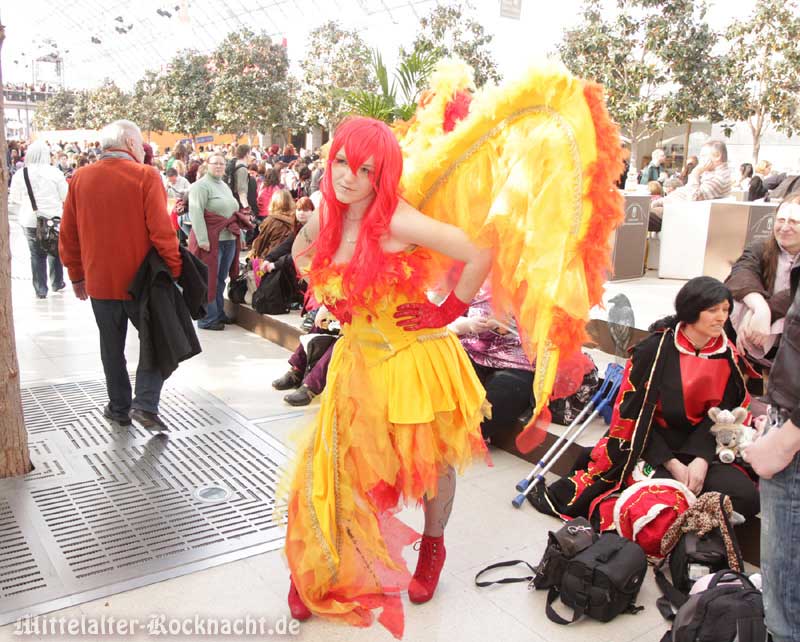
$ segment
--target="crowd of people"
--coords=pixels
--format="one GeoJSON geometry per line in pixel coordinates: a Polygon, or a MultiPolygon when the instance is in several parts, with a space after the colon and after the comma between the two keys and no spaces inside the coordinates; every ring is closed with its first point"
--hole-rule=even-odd
{"type": "MultiPolygon", "coordinates": [[[[651,205],[649,221],[649,232],[661,231],[664,203],[676,200],[703,201],[729,197],[735,191],[743,192],[743,201],[763,201],[771,191],[776,190],[796,173],[776,171],[769,160],[760,160],[755,167],[750,163],[742,163],[735,174],[729,163],[727,146],[720,140],[709,140],[701,148],[699,156],[690,155],[680,171],[667,168],[667,157],[663,149],[657,147],[649,156],[645,156],[643,166],[637,175],[639,184],[646,187],[651,197],[651,205]]],[[[796,187],[777,192],[778,199],[799,186],[800,182],[796,187]]],[[[628,171],[620,179],[618,186],[624,188],[628,171]]]]}
{"type": "MultiPolygon", "coordinates": [[[[201,232],[203,245],[207,242],[202,214],[208,202],[200,197],[205,194],[203,186],[213,185],[216,178],[221,186],[227,170],[235,163],[236,180],[244,192],[228,203],[230,212],[243,210],[256,226],[261,226],[244,242],[248,249],[254,239],[258,241],[252,256],[263,258],[287,237],[296,233],[295,200],[317,193],[323,168],[318,156],[301,149],[299,154],[291,143],[281,147],[275,143],[267,149],[233,144],[194,147],[189,143],[180,143],[158,155],[150,144],[143,143],[145,163],[159,170],[171,210],[176,208],[176,226],[188,236],[192,228],[201,232]],[[192,190],[198,197],[192,218],[189,195],[192,190]],[[248,203],[247,186],[251,179],[253,184],[248,203]],[[273,223],[280,220],[284,223],[277,231],[273,223]],[[274,213],[275,217],[267,220],[267,213],[274,213]]],[[[22,208],[22,220],[30,239],[36,227],[21,170],[27,167],[36,184],[40,210],[39,216],[58,219],[70,180],[78,169],[98,162],[103,152],[100,141],[59,141],[51,144],[47,141],[28,142],[10,141],[7,152],[11,191],[10,203],[13,208],[22,208]]],[[[37,255],[34,271],[36,294],[44,299],[48,289],[43,285],[41,264],[46,258],[55,276],[51,287],[55,291],[62,289],[61,264],[58,255],[43,256],[33,245],[30,252],[37,255]]],[[[230,191],[225,183],[224,190],[218,190],[220,196],[230,196],[230,191]]],[[[223,240],[232,240],[234,235],[222,231],[223,240]]],[[[234,264],[232,251],[224,255],[234,264]]],[[[211,322],[206,325],[219,329],[219,324],[211,322]]],[[[319,202],[319,193],[312,200],[319,202]]]]}
{"type": "Polygon", "coordinates": [[[3,84],[3,90],[8,91],[43,92],[53,93],[58,90],[58,87],[50,83],[43,82],[38,84],[28,83],[11,83],[7,82],[3,84]]]}
{"type": "Polygon", "coordinates": [[[36,84],[30,83],[3,83],[3,89],[4,95],[7,100],[18,101],[26,101],[30,100],[37,101],[42,101],[47,99],[59,90],[59,87],[48,83],[40,83],[36,84]]]}
{"type": "MultiPolygon", "coordinates": [[[[443,536],[455,494],[455,469],[483,456],[492,437],[514,428],[535,402],[530,392],[537,363],[526,356],[515,317],[494,310],[489,272],[492,249],[475,245],[461,230],[426,218],[399,197],[400,149],[392,131],[377,121],[354,117],[340,126],[329,148],[315,154],[285,146],[214,145],[196,147],[183,142],[158,154],[130,121],[117,121],[102,131],[98,142],[11,143],[7,160],[12,171],[9,209],[26,231],[36,297],[65,289],[64,266],[77,298],[90,299],[100,335],[109,399],[103,415],[123,426],[135,421],[150,429],[168,429],[158,413],[161,386],[175,365],[200,350],[194,331],[178,318],[167,364],[142,351],[133,392],[125,369],[124,348],[128,319],[144,337],[142,304],[127,295],[133,281],[180,280],[182,297],[200,329],[218,331],[233,321],[224,312],[224,290],[243,268],[257,289],[280,272],[300,294],[296,301],[313,319],[312,338],[291,356],[287,373],[272,383],[292,405],[307,405],[327,388],[314,426],[319,439],[307,442],[291,484],[286,550],[291,574],[289,604],[293,617],[306,619],[315,613],[357,624],[370,622],[372,607],[392,607],[390,595],[405,585],[413,603],[433,598],[446,555],[443,536]],[[426,518],[416,570],[407,578],[386,548],[389,524],[374,519],[401,499],[422,502],[426,518]],[[431,261],[429,249],[464,264],[448,295],[435,305],[420,288],[431,261]],[[318,475],[335,474],[347,493],[313,497],[305,491],[318,475]],[[351,428],[333,463],[328,447],[340,421],[351,428]],[[46,222],[61,219],[58,247],[45,252],[46,222]],[[340,519],[347,524],[348,541],[336,543],[337,564],[329,559],[340,519]],[[196,274],[207,274],[200,303],[196,294],[196,274]],[[364,601],[369,586],[384,597],[364,601]],[[322,532],[316,515],[331,516],[322,532]]],[[[551,514],[591,517],[599,502],[628,484],[629,464],[641,459],[655,479],[670,477],[696,494],[716,490],[732,497],[734,509],[748,520],[760,512],[769,527],[800,537],[797,515],[782,508],[796,499],[800,460],[798,366],[800,239],[800,192],[787,194],[778,207],[772,237],[746,250],[724,284],[708,277],[693,278],[677,294],[675,314],[652,326],[652,335],[633,349],[608,434],[577,461],[571,473],[548,488],[551,514]],[[771,373],[767,393],[774,426],[745,453],[745,462],[735,467],[718,462],[706,414],[710,407],[749,407],[748,379],[759,379],[750,362],[771,373]],[[661,391],[655,411],[643,416],[649,388],[661,391]]],[[[707,200],[727,196],[733,188],[774,190],[783,180],[767,163],[741,166],[739,179],[732,178],[724,142],[710,140],[676,177],[661,169],[665,154],[657,149],[641,174],[657,217],[668,200],[707,200]]],[[[785,566],[791,564],[773,531],[762,547],[768,623],[780,640],[796,639],[798,622],[786,600],[785,566]]]]}

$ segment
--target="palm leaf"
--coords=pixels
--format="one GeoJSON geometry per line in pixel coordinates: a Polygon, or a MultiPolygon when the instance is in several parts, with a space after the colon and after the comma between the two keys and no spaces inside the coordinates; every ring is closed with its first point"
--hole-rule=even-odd
{"type": "Polygon", "coordinates": [[[395,105],[393,99],[386,96],[362,90],[347,92],[347,101],[352,110],[361,115],[366,116],[389,123],[394,120],[394,113],[395,105]]]}
{"type": "Polygon", "coordinates": [[[395,74],[406,103],[415,104],[430,74],[439,58],[438,54],[432,49],[416,50],[401,62],[395,74]]]}
{"type": "Polygon", "coordinates": [[[372,49],[372,61],[373,70],[377,79],[382,92],[385,97],[390,97],[394,100],[396,91],[393,82],[391,88],[389,85],[389,81],[388,70],[383,62],[381,54],[377,49],[372,49]]]}

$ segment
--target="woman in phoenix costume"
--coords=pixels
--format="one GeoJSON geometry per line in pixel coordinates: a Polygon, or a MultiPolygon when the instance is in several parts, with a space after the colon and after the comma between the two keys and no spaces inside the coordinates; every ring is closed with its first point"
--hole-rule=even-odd
{"type": "Polygon", "coordinates": [[[383,608],[378,620],[397,638],[403,635],[402,591],[407,589],[412,603],[431,599],[445,558],[443,535],[455,489],[454,470],[462,470],[476,456],[487,457],[479,426],[487,410],[484,392],[457,338],[445,326],[463,313],[491,267],[495,305],[516,317],[527,356],[537,364],[534,386],[537,409],[517,443],[525,451],[540,444],[558,363],[579,351],[590,307],[600,301],[608,263],[610,233],[622,218],[622,198],[613,186],[622,169],[618,131],[608,118],[600,86],[576,79],[558,65],[533,68],[517,82],[473,94],[470,71],[461,63],[447,62],[439,66],[413,120],[390,134],[383,123],[362,118],[350,119],[336,130],[322,187],[323,203],[319,218],[310,220],[292,250],[301,270],[305,270],[314,296],[342,321],[342,336],[335,348],[320,409],[308,438],[303,441],[289,491],[286,554],[292,578],[288,602],[294,616],[304,620],[313,613],[364,627],[373,621],[372,609],[383,608]],[[424,503],[426,519],[416,571],[411,578],[400,552],[418,536],[392,516],[402,504],[424,503]],[[455,287],[438,307],[425,297],[454,261],[464,265],[455,287]]]}

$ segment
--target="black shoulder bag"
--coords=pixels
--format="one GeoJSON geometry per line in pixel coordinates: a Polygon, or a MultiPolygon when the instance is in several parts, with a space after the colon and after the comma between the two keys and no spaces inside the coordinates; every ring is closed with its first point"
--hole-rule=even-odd
{"type": "Polygon", "coordinates": [[[529,582],[529,588],[540,590],[560,586],[566,565],[574,556],[593,545],[598,540],[598,535],[585,518],[579,517],[565,523],[557,532],[548,532],[548,543],[540,563],[534,567],[524,560],[514,560],[496,563],[484,568],[475,576],[475,584],[480,587],[485,587],[495,584],[505,584],[521,582],[529,582]],[[513,567],[519,564],[524,564],[532,571],[533,575],[522,577],[505,578],[492,581],[478,580],[484,573],[499,568],[513,567]]]}
{"type": "Polygon", "coordinates": [[[35,237],[42,251],[54,257],[58,257],[58,224],[61,218],[57,217],[49,218],[38,215],[38,207],[33,192],[28,173],[28,169],[26,166],[23,170],[23,175],[33,212],[37,221],[35,237]]]}
{"type": "Polygon", "coordinates": [[[560,587],[550,587],[547,599],[546,616],[554,623],[565,625],[576,621],[584,615],[602,622],[608,622],[621,613],[637,614],[644,607],[634,605],[648,567],[645,553],[636,543],[612,533],[603,533],[594,544],[577,555],[567,563],[560,587]],[[552,605],[558,596],[566,606],[573,608],[573,617],[569,621],[556,613],[552,605]]]}

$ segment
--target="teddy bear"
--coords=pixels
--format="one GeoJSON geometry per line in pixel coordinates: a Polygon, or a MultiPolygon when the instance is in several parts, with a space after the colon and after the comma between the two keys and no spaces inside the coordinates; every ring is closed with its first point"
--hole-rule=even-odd
{"type": "Polygon", "coordinates": [[[314,324],[321,332],[337,335],[341,328],[341,325],[334,315],[323,305],[319,308],[314,320],[314,324]]]}
{"type": "Polygon", "coordinates": [[[741,450],[755,440],[757,432],[754,428],[742,424],[749,414],[745,408],[738,407],[731,411],[721,409],[715,406],[708,410],[708,415],[713,422],[710,430],[717,442],[716,453],[722,463],[733,463],[740,455],[741,450]]]}

